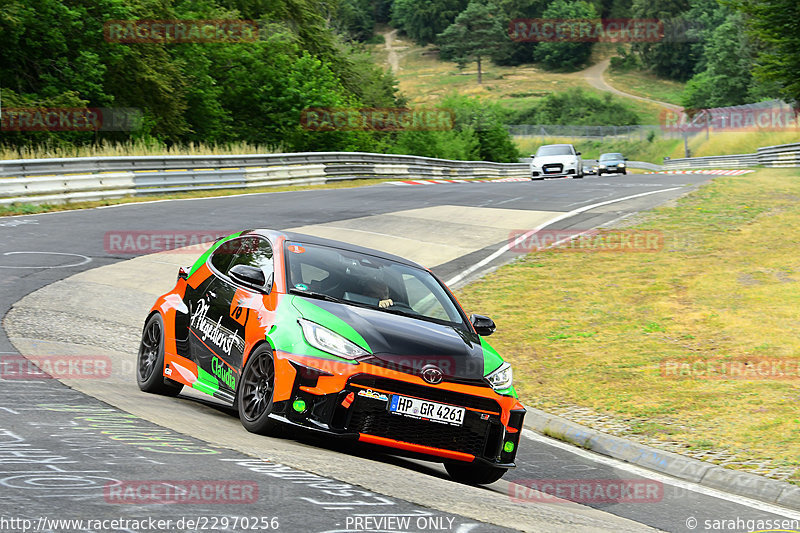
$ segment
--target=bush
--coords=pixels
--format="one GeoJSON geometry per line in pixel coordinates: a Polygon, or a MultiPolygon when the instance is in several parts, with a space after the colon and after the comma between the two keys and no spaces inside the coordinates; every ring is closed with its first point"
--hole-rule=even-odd
{"type": "Polygon", "coordinates": [[[539,100],[531,107],[518,112],[512,119],[513,124],[577,125],[635,125],[640,123],[639,116],[623,102],[606,93],[601,96],[586,92],[580,88],[574,88],[563,92],[551,94],[539,100]]]}

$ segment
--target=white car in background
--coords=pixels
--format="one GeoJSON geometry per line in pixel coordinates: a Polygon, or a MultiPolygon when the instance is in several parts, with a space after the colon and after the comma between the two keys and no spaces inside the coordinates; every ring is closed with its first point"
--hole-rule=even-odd
{"type": "Polygon", "coordinates": [[[532,180],[542,180],[548,177],[563,177],[584,178],[583,163],[579,153],[572,144],[552,144],[539,147],[536,154],[532,155],[531,166],[531,174],[532,180]]]}

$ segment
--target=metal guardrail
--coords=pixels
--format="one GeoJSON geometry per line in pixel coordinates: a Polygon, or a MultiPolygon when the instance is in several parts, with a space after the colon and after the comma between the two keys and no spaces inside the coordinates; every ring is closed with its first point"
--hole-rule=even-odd
{"type": "Polygon", "coordinates": [[[800,167],[800,143],[788,144],[758,148],[757,153],[673,159],[664,161],[663,166],[665,170],[696,168],[742,168],[760,166],[778,168],[800,167]]]}
{"type": "Polygon", "coordinates": [[[0,161],[0,206],[15,203],[59,203],[199,190],[250,188],[272,186],[313,184],[360,178],[457,178],[461,179],[528,176],[528,165],[517,163],[500,163],[477,161],[458,161],[401,155],[390,155],[355,152],[311,152],[288,154],[199,156],[147,156],[41,159],[0,161]]]}

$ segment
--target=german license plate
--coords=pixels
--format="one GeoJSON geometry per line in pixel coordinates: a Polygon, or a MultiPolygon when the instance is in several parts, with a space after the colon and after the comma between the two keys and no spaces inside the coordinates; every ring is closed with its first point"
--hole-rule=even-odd
{"type": "Polygon", "coordinates": [[[394,395],[391,399],[389,407],[389,411],[393,413],[406,416],[459,426],[463,425],[465,410],[464,408],[428,401],[420,399],[394,395]]]}

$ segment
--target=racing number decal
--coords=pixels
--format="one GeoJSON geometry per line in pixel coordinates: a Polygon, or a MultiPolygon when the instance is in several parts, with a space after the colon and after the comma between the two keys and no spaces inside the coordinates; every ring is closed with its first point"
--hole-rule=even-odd
{"type": "Polygon", "coordinates": [[[231,318],[241,326],[245,326],[249,315],[250,309],[248,308],[242,307],[241,302],[246,301],[247,295],[243,290],[239,289],[238,288],[231,302],[230,313],[231,318]]]}

